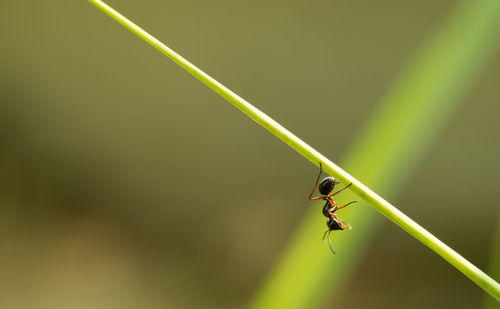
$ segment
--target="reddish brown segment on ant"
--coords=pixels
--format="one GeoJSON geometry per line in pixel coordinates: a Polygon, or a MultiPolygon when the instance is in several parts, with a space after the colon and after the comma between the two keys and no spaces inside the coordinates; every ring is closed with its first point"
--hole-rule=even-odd
{"type": "Polygon", "coordinates": [[[328,218],[327,224],[328,230],[324,233],[323,239],[328,236],[329,245],[332,252],[335,254],[335,251],[333,249],[331,240],[330,235],[331,231],[336,230],[343,230],[347,227],[351,228],[349,225],[343,222],[334,213],[338,210],[344,208],[353,203],[355,203],[358,201],[352,201],[345,205],[339,207],[337,203],[333,199],[333,197],[347,188],[352,185],[352,183],[337,191],[332,193],[336,184],[341,184],[335,178],[330,176],[326,177],[319,182],[320,177],[322,173],[322,166],[320,161],[320,172],[318,176],[312,191],[309,197],[309,201],[324,200],[326,201],[322,211],[323,215],[328,218]],[[321,195],[313,198],[312,196],[316,189],[316,187],[321,195]]]}

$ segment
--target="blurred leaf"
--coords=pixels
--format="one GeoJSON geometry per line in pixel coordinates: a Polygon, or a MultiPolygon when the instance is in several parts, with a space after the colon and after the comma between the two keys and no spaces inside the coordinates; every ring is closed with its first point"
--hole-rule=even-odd
{"type": "MultiPolygon", "coordinates": [[[[422,156],[451,117],[497,48],[500,19],[500,1],[492,0],[462,1],[437,33],[433,35],[409,64],[407,68],[395,82],[359,138],[347,154],[342,166],[355,177],[383,195],[390,197],[395,195],[405,183],[422,156]]],[[[365,248],[380,217],[368,207],[356,204],[349,211],[349,220],[353,226],[353,232],[333,234],[337,256],[332,256],[327,247],[320,245],[319,239],[326,228],[324,219],[317,208],[311,209],[256,295],[252,304],[252,308],[314,308],[325,301],[331,304],[341,292],[343,285],[363,256],[365,248]]],[[[345,192],[340,202],[356,199],[355,194],[345,192]]]]}

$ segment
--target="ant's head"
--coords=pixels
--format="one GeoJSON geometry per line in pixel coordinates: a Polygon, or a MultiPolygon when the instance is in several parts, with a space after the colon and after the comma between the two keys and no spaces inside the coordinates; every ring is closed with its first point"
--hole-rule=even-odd
{"type": "Polygon", "coordinates": [[[319,184],[318,188],[319,192],[323,195],[327,195],[332,192],[335,186],[335,185],[339,183],[334,177],[329,176],[329,177],[324,178],[319,184]]]}
{"type": "Polygon", "coordinates": [[[334,218],[329,218],[327,222],[327,226],[330,231],[337,230],[343,230],[348,226],[336,217],[332,217],[334,218]]]}

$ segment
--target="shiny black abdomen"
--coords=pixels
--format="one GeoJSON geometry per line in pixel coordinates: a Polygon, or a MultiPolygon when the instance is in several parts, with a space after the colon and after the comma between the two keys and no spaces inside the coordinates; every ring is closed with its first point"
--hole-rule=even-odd
{"type": "Polygon", "coordinates": [[[332,192],[335,186],[336,182],[335,178],[330,176],[328,177],[327,177],[322,180],[321,181],[318,188],[319,192],[323,195],[327,195],[332,192]]]}

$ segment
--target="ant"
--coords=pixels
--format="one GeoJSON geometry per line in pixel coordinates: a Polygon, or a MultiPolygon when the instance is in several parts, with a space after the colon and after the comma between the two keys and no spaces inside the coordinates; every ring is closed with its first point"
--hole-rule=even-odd
{"type": "Polygon", "coordinates": [[[333,249],[331,240],[330,233],[335,230],[343,230],[347,227],[352,228],[349,224],[345,223],[333,213],[337,212],[336,211],[346,207],[351,204],[358,202],[359,201],[354,201],[350,202],[345,205],[339,207],[337,203],[333,200],[333,196],[334,196],[346,189],[353,184],[352,183],[337,191],[333,193],[332,192],[334,189],[335,185],[340,184],[335,178],[330,176],[326,177],[319,182],[320,177],[322,173],[322,166],[321,161],[319,164],[320,168],[320,172],[318,176],[312,191],[309,197],[309,201],[324,200],[326,201],[323,207],[322,212],[324,216],[328,218],[327,225],[328,229],[323,236],[323,240],[328,236],[329,246],[332,253],[336,254],[333,249]],[[313,198],[312,196],[316,189],[316,187],[321,195],[313,198]]]}

